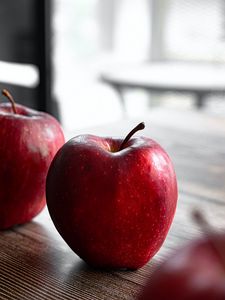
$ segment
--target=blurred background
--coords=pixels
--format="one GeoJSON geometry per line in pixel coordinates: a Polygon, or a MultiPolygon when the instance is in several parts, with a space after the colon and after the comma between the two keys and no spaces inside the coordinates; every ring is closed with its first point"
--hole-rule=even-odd
{"type": "Polygon", "coordinates": [[[182,114],[204,114],[221,118],[225,117],[225,12],[225,0],[53,0],[2,0],[0,4],[0,88],[7,87],[19,102],[52,113],[59,119],[66,130],[74,130],[104,124],[126,118],[134,118],[142,120],[157,117],[159,110],[164,121],[171,112],[175,115],[174,120],[182,114]]]}

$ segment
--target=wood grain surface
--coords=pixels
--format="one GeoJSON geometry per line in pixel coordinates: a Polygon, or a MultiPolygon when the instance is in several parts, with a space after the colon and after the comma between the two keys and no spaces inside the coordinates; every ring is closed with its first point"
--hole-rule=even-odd
{"type": "MultiPolygon", "coordinates": [[[[155,125],[151,122],[147,122],[145,131],[139,134],[146,135],[158,141],[166,150],[173,160],[177,175],[179,188],[179,196],[178,205],[174,221],[168,236],[163,246],[154,258],[144,267],[136,271],[118,271],[106,272],[93,269],[88,266],[73,253],[56,231],[46,208],[42,213],[31,222],[22,226],[18,226],[10,230],[0,232],[0,300],[61,299],[94,300],[100,299],[125,300],[135,299],[149,277],[158,264],[162,261],[173,251],[201,233],[198,226],[194,224],[191,218],[191,212],[193,208],[200,208],[214,226],[220,230],[225,229],[225,135],[216,131],[206,132],[155,125]]],[[[108,135],[124,135],[136,124],[132,121],[126,121],[90,130],[88,133],[108,135]]],[[[67,137],[81,133],[77,131],[67,137]]]]}

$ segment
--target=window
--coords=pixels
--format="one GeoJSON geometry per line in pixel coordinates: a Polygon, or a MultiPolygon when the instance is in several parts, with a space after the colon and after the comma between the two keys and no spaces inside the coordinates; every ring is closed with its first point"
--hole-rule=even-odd
{"type": "Polygon", "coordinates": [[[225,38],[224,9],[224,0],[169,0],[168,10],[166,16],[166,24],[164,32],[164,58],[171,60],[188,60],[214,62],[225,62],[225,38]]]}

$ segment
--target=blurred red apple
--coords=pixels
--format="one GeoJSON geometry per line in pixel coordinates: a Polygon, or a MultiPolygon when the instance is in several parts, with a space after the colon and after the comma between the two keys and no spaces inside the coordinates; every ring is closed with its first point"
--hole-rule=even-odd
{"type": "Polygon", "coordinates": [[[3,90],[3,94],[12,102],[0,104],[0,201],[0,229],[5,229],[15,225],[24,223],[29,221],[41,211],[46,204],[45,193],[45,184],[47,172],[50,164],[56,152],[64,143],[64,136],[61,128],[57,120],[48,114],[36,111],[15,103],[8,91],[3,90]]]}
{"type": "Polygon", "coordinates": [[[177,200],[177,183],[175,173],[170,159],[164,150],[154,141],[146,137],[130,138],[136,131],[144,128],[144,123],[140,123],[137,127],[132,130],[124,140],[115,138],[99,137],[91,135],[81,135],[70,140],[59,150],[50,167],[47,178],[47,204],[52,219],[58,231],[75,253],[92,266],[102,268],[121,268],[136,269],[142,267],[159,249],[164,241],[174,216],[177,200]]]}
{"type": "Polygon", "coordinates": [[[199,239],[193,240],[187,245],[177,251],[162,264],[152,275],[143,292],[137,300],[165,300],[169,299],[178,300],[225,300],[225,233],[220,233],[212,232],[199,239]]]}

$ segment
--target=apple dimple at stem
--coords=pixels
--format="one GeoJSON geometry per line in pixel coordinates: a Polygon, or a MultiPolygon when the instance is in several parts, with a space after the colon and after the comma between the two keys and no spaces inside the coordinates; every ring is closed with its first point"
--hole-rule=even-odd
{"type": "Polygon", "coordinates": [[[16,107],[15,102],[12,96],[8,91],[9,90],[3,89],[2,91],[2,95],[4,95],[10,102],[12,106],[13,113],[16,114],[17,114],[17,110],[16,107]]]}
{"type": "Polygon", "coordinates": [[[145,124],[146,123],[142,122],[140,123],[127,134],[127,135],[120,146],[119,150],[118,151],[124,150],[123,149],[126,144],[130,139],[137,131],[142,130],[145,128],[145,124]]]}
{"type": "Polygon", "coordinates": [[[31,118],[33,119],[35,117],[40,116],[40,112],[30,109],[27,108],[22,105],[18,104],[16,106],[16,103],[13,97],[8,90],[4,89],[2,91],[2,95],[6,97],[9,101],[11,103],[2,103],[1,106],[1,113],[8,115],[12,117],[18,117],[20,118],[21,116],[31,118]]]}

